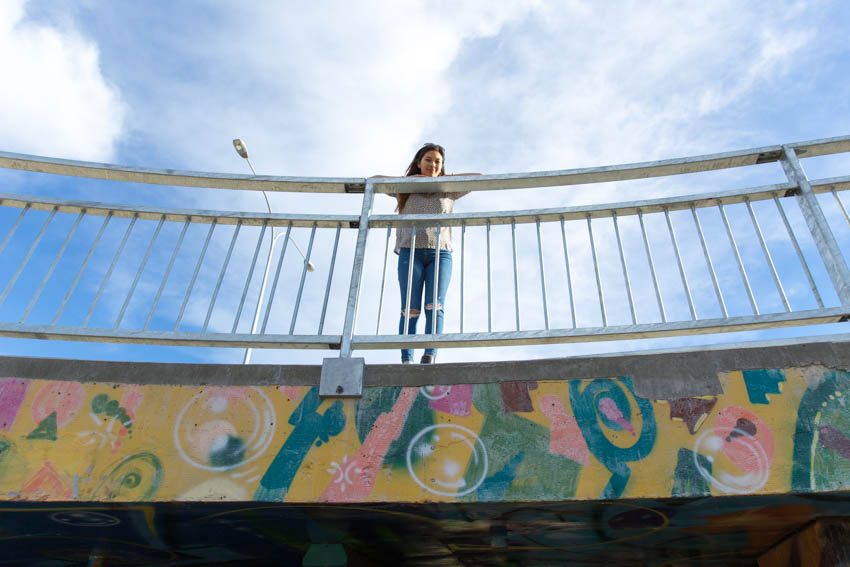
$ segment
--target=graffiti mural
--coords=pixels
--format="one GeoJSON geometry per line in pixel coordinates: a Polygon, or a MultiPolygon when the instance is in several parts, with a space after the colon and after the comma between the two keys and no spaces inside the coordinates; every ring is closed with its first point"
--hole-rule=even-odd
{"type": "MultiPolygon", "coordinates": [[[[843,491],[850,489],[850,373],[817,367],[750,370],[720,374],[722,394],[667,400],[642,399],[629,376],[589,379],[524,381],[452,386],[367,388],[362,399],[321,400],[316,387],[280,386],[193,387],[0,378],[0,497],[4,500],[105,502],[204,501],[243,501],[321,503],[370,502],[518,502],[719,496],[843,491]]],[[[106,521],[99,516],[78,521],[106,521]]]]}

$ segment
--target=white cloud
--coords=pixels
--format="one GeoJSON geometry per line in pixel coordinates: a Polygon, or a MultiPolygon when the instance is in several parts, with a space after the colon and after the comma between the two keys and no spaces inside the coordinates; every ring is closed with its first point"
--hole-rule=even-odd
{"type": "Polygon", "coordinates": [[[0,147],[7,151],[92,160],[108,160],[112,158],[116,141],[121,134],[125,109],[117,89],[106,81],[100,71],[98,45],[72,28],[63,29],[28,22],[25,16],[25,2],[21,0],[1,0],[0,5],[0,50],[3,54],[3,79],[0,85],[0,147]]]}

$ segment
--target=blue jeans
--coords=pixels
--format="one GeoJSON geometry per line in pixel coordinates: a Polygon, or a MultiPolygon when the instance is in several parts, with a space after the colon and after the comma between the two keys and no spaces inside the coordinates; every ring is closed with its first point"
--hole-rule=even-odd
{"type": "MultiPolygon", "coordinates": [[[[425,294],[425,313],[426,319],[425,334],[442,333],[443,327],[443,310],[445,297],[451,277],[452,265],[452,253],[446,250],[441,250],[439,256],[439,271],[437,285],[437,304],[436,331],[432,331],[434,327],[434,274],[437,264],[437,255],[435,249],[415,248],[413,258],[413,271],[411,285],[411,313],[409,319],[408,334],[415,334],[419,315],[416,311],[421,311],[423,287],[425,294]]],[[[399,334],[404,334],[404,325],[407,296],[408,273],[410,264],[410,248],[399,249],[398,275],[402,309],[399,325],[399,334]]],[[[413,361],[413,349],[402,349],[402,361],[413,361]]],[[[438,349],[428,348],[424,352],[435,357],[438,349]]]]}

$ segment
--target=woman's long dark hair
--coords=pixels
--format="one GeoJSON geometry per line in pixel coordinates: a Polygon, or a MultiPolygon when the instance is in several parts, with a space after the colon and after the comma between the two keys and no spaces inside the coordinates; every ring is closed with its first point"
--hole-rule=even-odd
{"type": "MultiPolygon", "coordinates": [[[[438,151],[443,158],[443,164],[439,176],[445,176],[445,150],[441,145],[430,143],[426,143],[417,151],[408,167],[404,176],[412,176],[421,174],[419,163],[424,155],[430,151],[438,151]]],[[[409,197],[410,193],[403,193],[396,196],[397,200],[397,206],[396,211],[402,211],[409,197]]]]}

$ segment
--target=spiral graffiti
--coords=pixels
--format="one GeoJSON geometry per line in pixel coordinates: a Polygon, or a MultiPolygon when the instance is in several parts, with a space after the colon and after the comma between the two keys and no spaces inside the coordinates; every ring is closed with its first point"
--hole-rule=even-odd
{"type": "Polygon", "coordinates": [[[148,452],[142,452],[124,458],[112,471],[97,488],[93,496],[94,500],[103,499],[107,500],[140,501],[146,500],[156,493],[162,483],[163,475],[162,463],[156,455],[148,452]]]}

